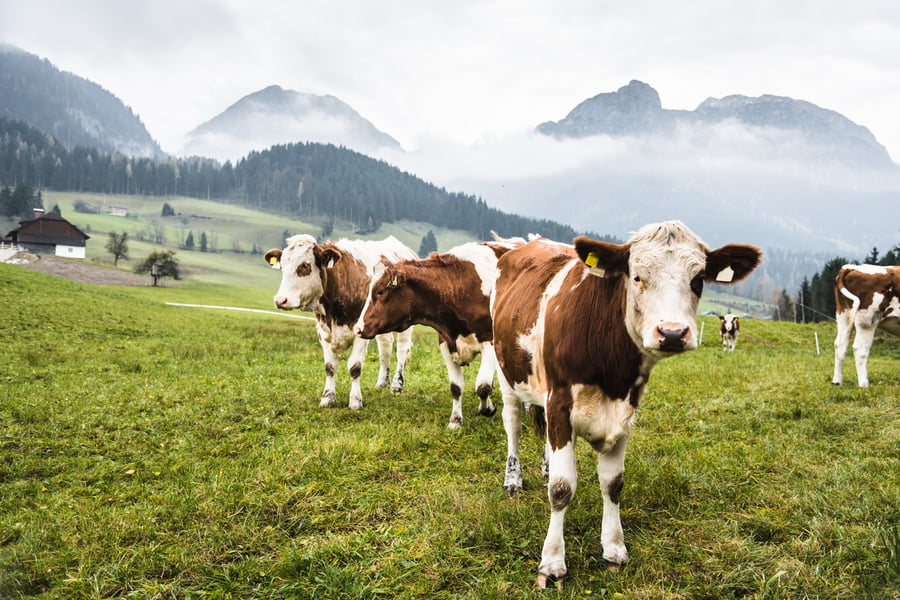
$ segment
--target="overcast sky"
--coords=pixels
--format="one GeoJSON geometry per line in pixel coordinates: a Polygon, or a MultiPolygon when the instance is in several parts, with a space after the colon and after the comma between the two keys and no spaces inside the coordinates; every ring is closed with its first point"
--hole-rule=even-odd
{"type": "Polygon", "coordinates": [[[100,84],[133,109],[166,152],[179,152],[183,135],[246,95],[273,84],[296,91],[337,96],[411,151],[437,141],[476,145],[531,129],[540,122],[560,119],[579,102],[602,92],[613,91],[636,78],[658,90],[664,109],[692,109],[709,96],[774,94],[802,99],[838,112],[869,129],[900,163],[900,3],[896,0],[759,0],[738,2],[725,0],[568,0],[531,2],[510,0],[382,0],[156,0],[148,3],[117,0],[0,0],[0,40],[49,60],[58,67],[100,84]]]}

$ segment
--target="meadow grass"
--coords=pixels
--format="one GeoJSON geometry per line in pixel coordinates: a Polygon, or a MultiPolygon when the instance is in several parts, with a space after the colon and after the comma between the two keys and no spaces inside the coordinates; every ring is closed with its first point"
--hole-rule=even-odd
{"type": "Polygon", "coordinates": [[[371,350],[363,376],[364,410],[346,409],[349,380],[342,364],[335,409],[318,407],[324,373],[312,323],[277,316],[166,306],[165,301],[267,308],[272,294],[205,283],[161,288],[116,288],[83,285],[0,263],[0,386],[0,597],[55,599],[138,598],[547,598],[897,598],[900,593],[900,410],[900,340],[879,334],[869,363],[872,388],[857,390],[851,360],[846,363],[845,387],[831,387],[833,326],[746,321],[735,353],[724,353],[713,333],[719,320],[705,317],[706,340],[698,351],[665,361],[653,372],[627,455],[621,515],[631,559],[618,573],[604,569],[599,536],[601,499],[590,446],[578,444],[580,484],[565,524],[570,584],[560,592],[539,592],[533,585],[549,512],[540,466],[541,442],[526,430],[521,444],[526,489],[511,499],[502,490],[506,442],[500,417],[478,417],[469,371],[462,430],[448,431],[449,389],[432,330],[418,327],[403,394],[373,389],[378,360],[371,350]]]}

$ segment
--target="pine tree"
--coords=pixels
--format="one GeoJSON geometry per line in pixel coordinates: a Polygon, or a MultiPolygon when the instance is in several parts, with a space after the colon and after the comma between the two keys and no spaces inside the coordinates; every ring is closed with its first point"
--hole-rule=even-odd
{"type": "Polygon", "coordinates": [[[429,230],[426,235],[422,238],[418,252],[419,256],[423,258],[428,256],[432,252],[437,252],[437,242],[432,230],[429,230]]]}
{"type": "Polygon", "coordinates": [[[192,231],[190,231],[187,237],[184,245],[185,249],[189,250],[193,250],[195,246],[194,236],[193,235],[192,231]]]}

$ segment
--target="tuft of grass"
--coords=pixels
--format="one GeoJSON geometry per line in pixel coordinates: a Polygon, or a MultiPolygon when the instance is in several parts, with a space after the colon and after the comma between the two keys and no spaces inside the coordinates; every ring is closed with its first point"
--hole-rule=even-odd
{"type": "MultiPolygon", "coordinates": [[[[526,427],[522,440],[525,491],[510,499],[501,490],[506,447],[501,418],[477,417],[471,365],[464,400],[465,426],[448,431],[449,388],[433,331],[418,327],[404,393],[373,389],[378,360],[371,351],[363,375],[364,410],[354,413],[345,408],[350,379],[341,367],[336,408],[318,407],[324,370],[312,323],[271,315],[166,306],[165,301],[267,308],[272,296],[222,285],[189,284],[158,289],[84,286],[0,263],[0,333],[4,342],[0,373],[0,597],[54,599],[137,598],[547,598],[533,586],[549,512],[540,466],[542,445],[526,427]]],[[[627,457],[621,514],[632,559],[618,573],[605,570],[599,536],[602,503],[590,446],[577,445],[580,485],[565,522],[570,585],[555,596],[571,598],[895,598],[900,592],[898,530],[900,498],[897,352],[900,340],[880,336],[870,360],[871,388],[830,386],[832,326],[746,321],[735,353],[725,353],[710,335],[698,351],[665,361],[653,372],[627,457]]]]}

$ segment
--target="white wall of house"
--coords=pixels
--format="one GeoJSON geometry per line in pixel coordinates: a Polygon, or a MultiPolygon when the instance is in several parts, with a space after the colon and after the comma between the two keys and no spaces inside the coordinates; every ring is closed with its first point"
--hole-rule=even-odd
{"type": "Polygon", "coordinates": [[[62,257],[85,259],[85,247],[63,245],[57,244],[55,254],[62,257]]]}

